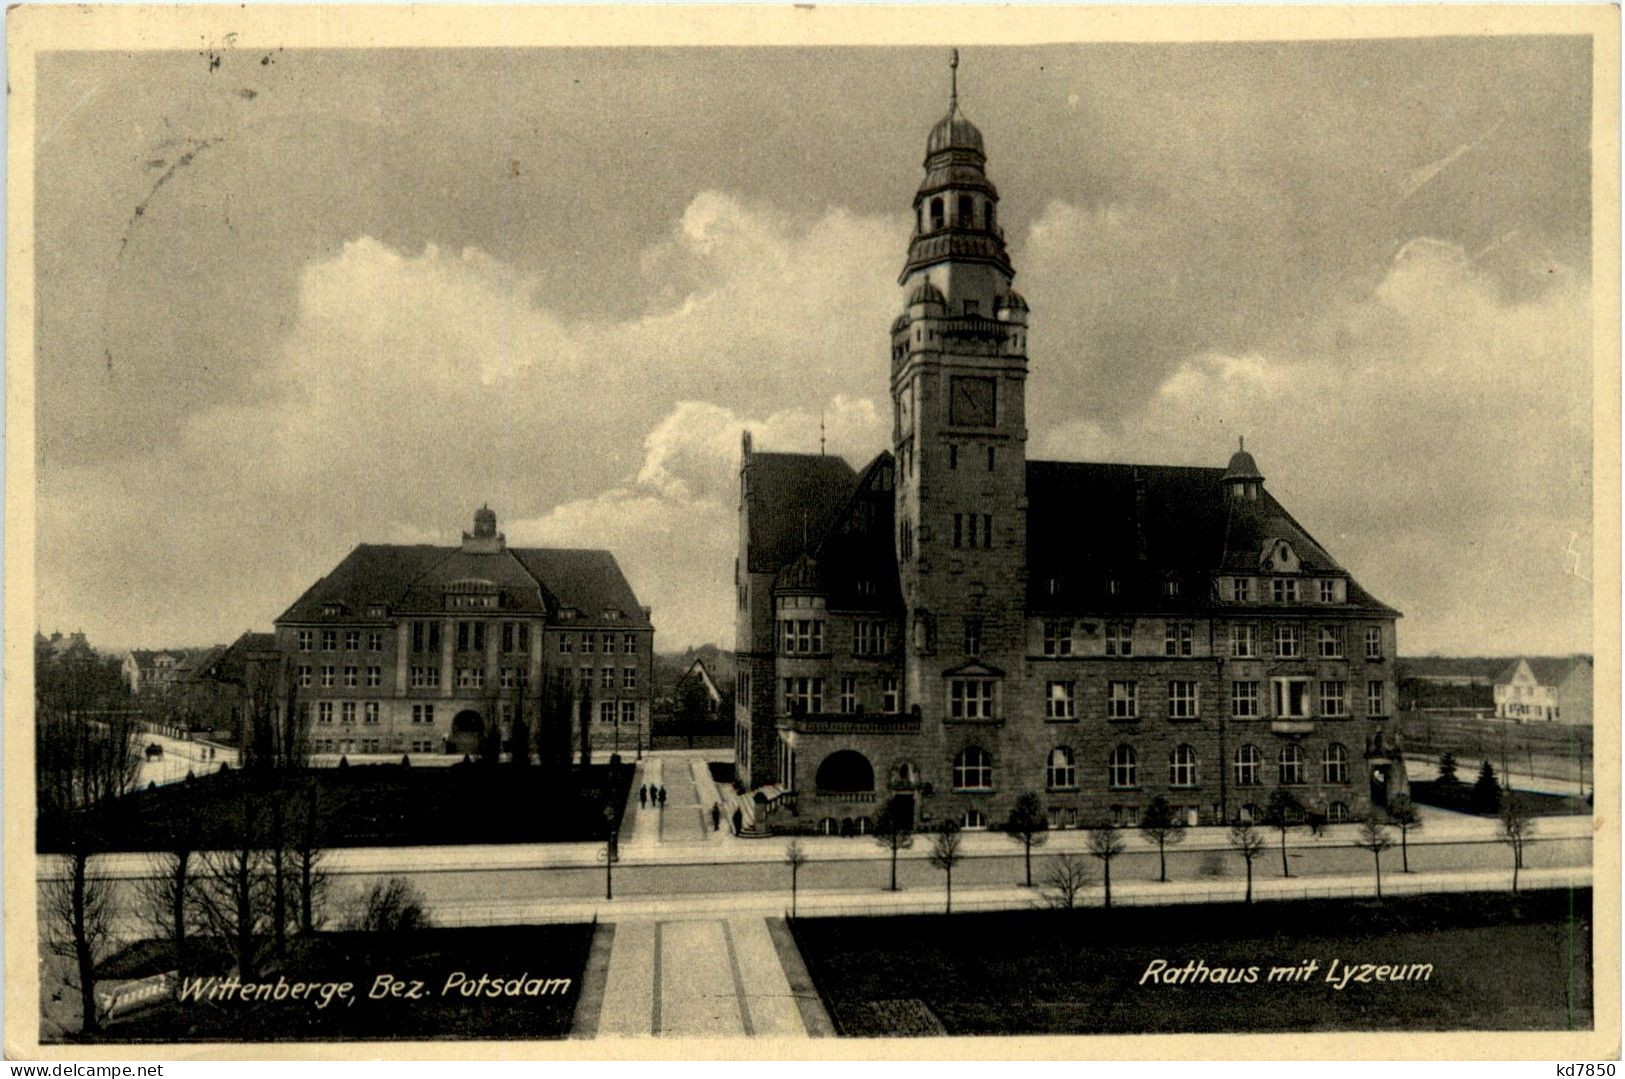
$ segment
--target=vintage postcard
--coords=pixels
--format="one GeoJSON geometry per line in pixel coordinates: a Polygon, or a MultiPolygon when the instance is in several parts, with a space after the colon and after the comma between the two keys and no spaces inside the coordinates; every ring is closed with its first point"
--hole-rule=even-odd
{"type": "Polygon", "coordinates": [[[14,8],[9,11],[5,841],[6,1051],[12,1058],[864,1056],[1617,1058],[1619,1049],[1619,12],[1606,6],[1521,8],[14,8]]]}

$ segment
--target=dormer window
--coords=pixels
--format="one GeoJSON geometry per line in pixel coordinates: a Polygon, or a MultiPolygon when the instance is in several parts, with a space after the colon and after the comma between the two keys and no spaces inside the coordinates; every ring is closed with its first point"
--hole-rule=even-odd
{"type": "Polygon", "coordinates": [[[327,603],[322,606],[321,610],[323,617],[337,617],[343,614],[343,608],[341,604],[337,603],[327,603]]]}
{"type": "Polygon", "coordinates": [[[625,616],[619,609],[607,608],[602,611],[602,618],[606,621],[619,621],[625,616]]]}
{"type": "Polygon", "coordinates": [[[380,604],[371,604],[366,611],[369,618],[382,618],[387,617],[387,606],[380,604]]]}
{"type": "Polygon", "coordinates": [[[1165,597],[1179,597],[1181,594],[1181,583],[1179,578],[1174,576],[1169,576],[1164,581],[1164,585],[1163,589],[1165,597]]]}
{"type": "Polygon", "coordinates": [[[466,610],[497,609],[500,605],[500,592],[492,581],[480,579],[464,579],[449,583],[445,590],[445,604],[447,609],[466,610]]]}

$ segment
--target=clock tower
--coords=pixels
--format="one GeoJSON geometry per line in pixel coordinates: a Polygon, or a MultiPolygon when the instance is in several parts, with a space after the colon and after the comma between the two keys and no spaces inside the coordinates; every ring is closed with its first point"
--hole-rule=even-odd
{"type": "Polygon", "coordinates": [[[1003,673],[1015,674],[1025,652],[1026,524],[1024,396],[1028,307],[1012,286],[1013,272],[997,217],[998,192],[986,174],[983,135],[958,109],[956,50],[950,64],[951,93],[947,113],[929,133],[923,180],[913,200],[915,224],[901,280],[904,310],[891,327],[891,389],[894,405],[896,544],[905,612],[905,703],[928,717],[972,720],[990,708],[1001,721],[1003,673]],[[976,703],[967,706],[964,694],[977,694],[976,703]]]}

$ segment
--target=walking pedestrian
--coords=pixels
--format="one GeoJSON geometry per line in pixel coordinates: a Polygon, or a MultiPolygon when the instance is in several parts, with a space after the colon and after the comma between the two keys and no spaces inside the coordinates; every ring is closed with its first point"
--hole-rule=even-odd
{"type": "Polygon", "coordinates": [[[720,805],[714,803],[711,812],[711,817],[713,824],[713,832],[719,832],[721,815],[722,815],[720,805]]]}
{"type": "Polygon", "coordinates": [[[659,789],[659,803],[661,808],[663,809],[666,803],[667,797],[667,792],[663,785],[659,789]]]}
{"type": "Polygon", "coordinates": [[[648,784],[640,785],[639,796],[640,808],[646,807],[648,800],[648,784]]]}
{"type": "Polygon", "coordinates": [[[736,837],[741,834],[743,821],[742,811],[736,806],[732,815],[732,821],[733,833],[736,837]]]}

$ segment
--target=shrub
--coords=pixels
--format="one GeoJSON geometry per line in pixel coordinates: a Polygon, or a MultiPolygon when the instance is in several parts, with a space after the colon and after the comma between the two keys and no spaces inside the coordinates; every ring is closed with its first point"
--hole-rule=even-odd
{"type": "Polygon", "coordinates": [[[426,902],[420,890],[407,879],[396,876],[384,881],[375,882],[363,896],[352,918],[352,927],[366,932],[383,933],[400,933],[432,927],[432,921],[427,913],[426,902]]]}

